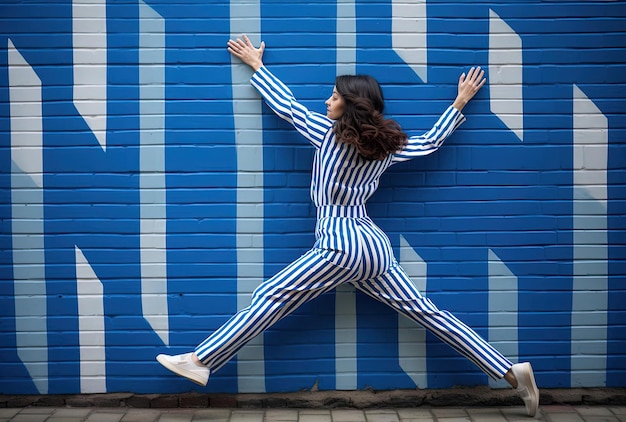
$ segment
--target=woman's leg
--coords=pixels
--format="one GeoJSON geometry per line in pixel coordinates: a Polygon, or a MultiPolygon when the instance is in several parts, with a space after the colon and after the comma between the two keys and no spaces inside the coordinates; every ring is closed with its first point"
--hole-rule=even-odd
{"type": "Polygon", "coordinates": [[[395,262],[387,273],[375,278],[365,281],[352,282],[356,287],[372,297],[387,304],[420,324],[474,363],[484,372],[494,379],[500,379],[510,370],[513,364],[469,327],[459,320],[449,312],[440,310],[427,298],[422,296],[403,269],[395,262]]]}
{"type": "Polygon", "coordinates": [[[195,353],[201,362],[205,364],[213,372],[225,364],[249,341],[307,301],[311,300],[343,283],[353,279],[354,272],[337,266],[324,259],[314,248],[274,276],[263,283],[254,291],[250,305],[238,312],[199,345],[195,348],[195,353]]]}

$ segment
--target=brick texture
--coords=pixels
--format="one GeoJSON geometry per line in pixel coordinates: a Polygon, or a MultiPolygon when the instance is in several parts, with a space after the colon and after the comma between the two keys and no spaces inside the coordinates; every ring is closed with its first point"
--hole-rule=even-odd
{"type": "MultiPolygon", "coordinates": [[[[436,389],[489,384],[488,377],[432,336],[406,324],[395,312],[354,291],[326,294],[278,323],[212,377],[205,389],[170,374],[153,359],[158,352],[186,353],[247,303],[252,288],[312,247],[316,212],[308,197],[312,149],[293,129],[273,115],[247,83],[250,73],[224,48],[230,36],[245,32],[267,44],[264,61],[311,111],[323,112],[337,73],[373,74],[383,86],[387,113],[411,135],[426,131],[454,97],[459,75],[477,64],[486,70],[488,83],[464,110],[468,121],[433,155],[392,167],[369,204],[369,214],[388,233],[399,260],[427,296],[477,330],[513,361],[532,361],[540,388],[626,387],[626,260],[626,4],[622,2],[434,2],[401,0],[260,2],[75,0],[71,2],[1,2],[0,15],[0,135],[0,394],[12,395],[7,405],[21,406],[35,396],[50,395],[48,405],[57,405],[56,395],[127,393],[125,397],[67,398],[70,406],[113,405],[120,399],[135,407],[257,406],[270,398],[234,398],[233,394],[334,391],[344,384],[355,390],[436,389]],[[341,373],[345,362],[355,362],[356,371],[341,373]],[[211,395],[178,396],[189,390],[211,395]]],[[[348,400],[341,396],[326,398],[342,407],[348,400]]]]}

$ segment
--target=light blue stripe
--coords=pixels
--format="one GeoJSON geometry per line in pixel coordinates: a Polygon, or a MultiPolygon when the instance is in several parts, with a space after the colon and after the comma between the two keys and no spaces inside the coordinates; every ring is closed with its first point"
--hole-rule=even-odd
{"type": "MultiPolygon", "coordinates": [[[[513,361],[517,361],[519,356],[518,345],[518,279],[490,248],[488,255],[488,277],[489,281],[488,298],[489,331],[488,337],[489,343],[513,361]]],[[[496,381],[491,378],[490,386],[494,388],[508,388],[509,384],[503,380],[496,381]]]]}
{"type": "Polygon", "coordinates": [[[337,75],[343,75],[347,74],[351,75],[356,73],[356,36],[357,32],[356,23],[356,6],[354,0],[337,0],[336,49],[337,75]]]}
{"type": "MultiPolygon", "coordinates": [[[[398,314],[398,344],[399,362],[400,366],[413,381],[418,388],[423,389],[428,388],[427,363],[426,330],[403,314],[398,314]]],[[[427,292],[427,265],[423,260],[408,243],[402,234],[400,237],[400,262],[407,274],[411,279],[418,291],[427,292]]]]}
{"type": "Polygon", "coordinates": [[[488,56],[490,105],[491,110],[522,142],[524,133],[523,92],[523,65],[522,42],[521,36],[490,8],[489,13],[489,51],[488,56]]]}
{"type": "Polygon", "coordinates": [[[107,43],[107,0],[72,0],[72,22],[73,84],[73,101],[76,108],[83,118],[104,151],[106,151],[107,119],[107,60],[108,56],[107,43]]]}
{"type": "MultiPolygon", "coordinates": [[[[264,262],[263,191],[264,187],[263,166],[262,104],[253,89],[249,84],[250,69],[239,60],[233,57],[231,71],[235,137],[237,156],[237,221],[236,232],[237,254],[237,309],[245,308],[249,303],[252,292],[264,279],[264,262]]],[[[266,392],[265,374],[264,335],[261,333],[237,354],[238,392],[266,392]]],[[[259,46],[261,41],[260,8],[260,0],[231,0],[230,5],[230,26],[231,38],[235,39],[246,33],[255,46],[259,46]]]]}
{"type": "Polygon", "coordinates": [[[607,206],[608,122],[606,117],[578,86],[574,85],[573,92],[574,103],[573,188],[573,283],[571,327],[572,332],[571,353],[571,387],[602,387],[606,385],[608,305],[608,235],[607,206]]]}
{"type": "MultiPolygon", "coordinates": [[[[335,345],[336,389],[341,390],[352,390],[357,388],[357,339],[356,296],[354,287],[350,285],[342,285],[337,290],[335,298],[335,345]]],[[[356,64],[356,17],[355,2],[348,0],[337,0],[336,49],[337,75],[348,74],[355,74],[356,64]]],[[[319,197],[330,197],[331,191],[326,194],[320,194],[319,197]]],[[[325,189],[320,183],[317,189],[325,189]]]]}
{"type": "Polygon", "coordinates": [[[163,18],[153,9],[144,2],[139,0],[139,57],[140,133],[140,244],[142,310],[143,316],[165,344],[169,344],[169,321],[167,293],[166,212],[165,145],[165,23],[163,18]]]}
{"type": "Polygon", "coordinates": [[[427,29],[426,0],[418,0],[410,2],[406,0],[392,0],[392,43],[394,51],[398,54],[403,61],[408,64],[411,68],[422,80],[425,84],[427,81],[427,29]]]}
{"type": "Polygon", "coordinates": [[[106,393],[106,357],[103,286],[81,250],[76,245],[75,251],[77,294],[79,325],[80,367],[80,393],[106,393]]]}
{"type": "Polygon", "coordinates": [[[8,67],[11,129],[11,220],[14,303],[15,308],[16,346],[18,355],[25,366],[40,394],[47,394],[49,386],[48,369],[47,294],[45,268],[45,256],[43,190],[43,156],[41,82],[38,76],[9,39],[8,44],[8,67]]]}

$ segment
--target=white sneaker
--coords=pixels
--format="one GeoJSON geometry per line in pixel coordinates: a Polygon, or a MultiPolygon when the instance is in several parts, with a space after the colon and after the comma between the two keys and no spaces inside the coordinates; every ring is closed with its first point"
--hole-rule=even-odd
{"type": "Polygon", "coordinates": [[[522,363],[514,364],[511,369],[517,381],[518,385],[516,389],[523,401],[525,405],[527,413],[530,417],[534,417],[538,409],[539,401],[539,392],[535,382],[533,371],[530,363],[526,362],[522,363]]]}
{"type": "Polygon", "coordinates": [[[178,375],[182,376],[197,384],[204,386],[207,384],[210,373],[210,370],[204,365],[196,363],[191,359],[192,353],[188,353],[186,354],[176,355],[172,356],[163,354],[159,354],[156,358],[158,362],[166,368],[178,375]]]}

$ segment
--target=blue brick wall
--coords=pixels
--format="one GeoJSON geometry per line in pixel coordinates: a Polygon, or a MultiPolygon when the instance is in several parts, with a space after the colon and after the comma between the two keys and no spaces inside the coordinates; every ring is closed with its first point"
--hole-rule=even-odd
{"type": "Polygon", "coordinates": [[[153,359],[158,352],[187,352],[247,302],[252,288],[312,246],[315,211],[308,194],[312,152],[307,142],[269,112],[246,82],[251,74],[225,50],[226,40],[243,32],[267,43],[265,62],[313,110],[323,112],[337,73],[372,73],[383,85],[388,113],[410,134],[428,129],[453,98],[459,74],[475,64],[487,69],[488,83],[464,111],[468,120],[436,154],[391,168],[369,205],[370,214],[389,235],[399,259],[420,288],[442,308],[451,310],[513,360],[531,360],[540,388],[626,387],[626,222],[626,5],[622,2],[471,2],[390,0],[345,2],[209,1],[90,1],[28,2],[9,0],[0,3],[0,375],[0,394],[43,394],[113,392],[259,392],[348,389],[442,388],[489,383],[485,375],[438,340],[373,300],[345,287],[308,304],[255,340],[201,389],[168,373],[153,359]]]}

